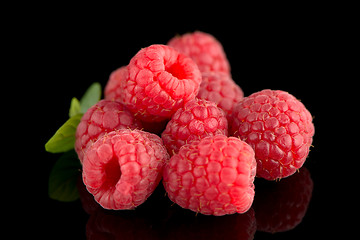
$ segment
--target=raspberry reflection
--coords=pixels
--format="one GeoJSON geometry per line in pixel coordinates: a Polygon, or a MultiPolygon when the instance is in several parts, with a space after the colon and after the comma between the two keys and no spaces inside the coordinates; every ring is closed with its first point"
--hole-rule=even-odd
{"type": "Polygon", "coordinates": [[[258,227],[257,230],[260,231],[272,233],[283,232],[293,229],[301,223],[307,211],[311,199],[313,188],[313,182],[311,178],[310,173],[304,166],[299,172],[290,177],[283,179],[278,182],[271,182],[260,179],[255,183],[256,187],[256,193],[253,206],[256,212],[256,218],[258,227]]]}
{"type": "Polygon", "coordinates": [[[209,216],[200,214],[196,215],[189,210],[185,210],[178,206],[176,206],[176,213],[173,213],[172,217],[168,220],[165,229],[165,233],[164,239],[177,239],[181,240],[200,239],[212,240],[219,239],[234,239],[249,240],[253,239],[256,231],[256,222],[254,209],[250,208],[245,214],[236,214],[221,216],[209,216]]]}
{"type": "Polygon", "coordinates": [[[87,223],[86,228],[86,235],[87,239],[92,240],[107,239],[159,239],[159,231],[153,228],[151,220],[143,217],[138,217],[133,214],[120,214],[114,211],[110,211],[99,208],[96,212],[91,215],[87,223]]]}
{"type": "Polygon", "coordinates": [[[304,167],[299,172],[278,182],[271,182],[260,179],[255,180],[256,192],[253,207],[244,214],[235,214],[223,216],[211,216],[196,214],[189,210],[183,209],[169,200],[162,185],[160,185],[146,202],[134,210],[127,210],[117,211],[105,210],[94,200],[92,195],[88,193],[80,178],[78,184],[81,202],[84,209],[90,216],[86,228],[87,239],[200,239],[254,239],[256,231],[275,233],[288,231],[293,229],[301,223],[307,211],[312,196],[313,184],[309,171],[304,167]]]}
{"type": "Polygon", "coordinates": [[[149,199],[135,210],[124,210],[120,211],[106,210],[101,207],[86,190],[81,181],[78,185],[82,204],[85,211],[90,215],[86,227],[86,233],[87,239],[184,239],[188,240],[193,238],[210,240],[215,239],[240,239],[244,240],[253,239],[256,231],[255,211],[251,208],[244,214],[236,214],[223,216],[219,217],[196,214],[190,210],[186,210],[172,203],[165,194],[164,188],[160,185],[149,199]]]}

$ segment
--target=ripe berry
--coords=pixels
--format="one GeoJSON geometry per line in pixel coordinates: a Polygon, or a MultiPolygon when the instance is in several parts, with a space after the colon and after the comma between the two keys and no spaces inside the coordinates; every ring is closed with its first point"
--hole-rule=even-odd
{"type": "Polygon", "coordinates": [[[256,161],[254,157],[254,151],[249,145],[237,138],[220,135],[217,135],[204,138],[181,147],[178,154],[173,155],[164,168],[163,182],[168,195],[171,200],[184,208],[207,215],[221,215],[246,212],[250,207],[253,201],[254,193],[254,185],[253,183],[256,172],[256,161]]]}
{"type": "Polygon", "coordinates": [[[224,73],[218,72],[202,72],[202,80],[199,92],[197,96],[199,98],[211,101],[217,104],[217,106],[225,111],[227,118],[231,114],[234,107],[237,103],[243,99],[244,95],[242,90],[233,80],[230,76],[224,73]]]}
{"type": "Polygon", "coordinates": [[[165,130],[161,135],[165,146],[170,154],[177,153],[180,147],[194,140],[198,140],[207,136],[210,136],[218,134],[228,135],[228,124],[224,112],[212,102],[200,99],[196,99],[187,103],[174,114],[168,123],[165,130]]]}
{"type": "Polygon", "coordinates": [[[218,72],[222,72],[230,76],[230,65],[227,59],[226,55],[220,42],[216,38],[209,34],[197,31],[193,33],[188,33],[181,36],[177,36],[173,38],[168,42],[168,46],[170,46],[174,48],[178,51],[188,56],[195,61],[199,68],[201,72],[207,72],[211,71],[218,72]]]}
{"type": "Polygon", "coordinates": [[[108,81],[105,87],[104,92],[104,98],[107,100],[120,101],[121,99],[121,82],[126,81],[126,79],[128,75],[127,70],[127,66],[122,66],[111,73],[108,81]]]}
{"type": "MultiPolygon", "coordinates": [[[[121,86],[122,82],[126,81],[127,75],[128,75],[127,70],[127,66],[122,66],[111,73],[108,81],[104,91],[105,99],[110,100],[117,101],[121,101],[122,92],[122,88],[121,86]]],[[[169,120],[164,120],[160,122],[153,122],[151,118],[151,122],[138,120],[141,124],[142,127],[144,131],[150,132],[155,134],[160,135],[161,133],[165,128],[168,121],[169,120]]]]}
{"type": "Polygon", "coordinates": [[[302,103],[289,93],[278,90],[264,90],[253,94],[245,98],[235,106],[231,119],[230,135],[239,137],[250,145],[254,149],[257,162],[257,176],[270,180],[287,177],[295,173],[295,171],[301,167],[307,158],[314,133],[314,126],[312,122],[312,116],[302,103]]]}
{"type": "Polygon", "coordinates": [[[99,138],[105,134],[114,130],[126,128],[134,129],[137,128],[141,128],[141,124],[139,120],[135,119],[133,115],[125,106],[118,102],[107,100],[101,100],[96,104],[88,109],[81,119],[80,123],[77,127],[75,136],[76,138],[75,145],[75,149],[81,162],[83,161],[84,152],[85,152],[87,148],[99,138]]]}
{"type": "Polygon", "coordinates": [[[170,119],[177,109],[181,107],[187,102],[195,98],[198,92],[201,81],[201,74],[197,66],[194,61],[170,47],[165,45],[152,45],[148,47],[141,49],[131,60],[124,73],[127,77],[121,76],[125,79],[120,82],[120,86],[121,92],[118,96],[121,102],[127,106],[134,114],[138,119],[148,122],[159,122],[166,119],[170,119]]]}
{"type": "Polygon", "coordinates": [[[163,166],[169,158],[169,156],[159,137],[153,134],[137,130],[121,129],[109,133],[98,139],[85,153],[83,163],[83,180],[89,192],[94,195],[95,200],[104,208],[109,209],[132,209],[141,204],[149,197],[161,180],[163,166]]]}

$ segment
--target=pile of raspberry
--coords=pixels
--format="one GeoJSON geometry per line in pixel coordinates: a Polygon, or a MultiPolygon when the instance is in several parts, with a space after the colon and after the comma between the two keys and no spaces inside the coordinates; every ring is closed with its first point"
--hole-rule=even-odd
{"type": "Polygon", "coordinates": [[[153,45],[143,48],[131,58],[128,65],[120,67],[111,74],[105,89],[104,98],[86,111],[77,127],[75,149],[83,167],[82,178],[87,189],[104,209],[133,209],[145,202],[161,181],[170,200],[182,207],[202,214],[219,216],[229,214],[247,212],[252,205],[255,193],[254,178],[258,177],[268,180],[278,180],[292,175],[302,167],[308,155],[314,133],[314,127],[311,114],[299,100],[289,93],[279,90],[263,90],[244,97],[243,91],[232,78],[230,71],[230,65],[220,42],[211,35],[203,32],[196,32],[174,37],[166,45],[153,45]]]}

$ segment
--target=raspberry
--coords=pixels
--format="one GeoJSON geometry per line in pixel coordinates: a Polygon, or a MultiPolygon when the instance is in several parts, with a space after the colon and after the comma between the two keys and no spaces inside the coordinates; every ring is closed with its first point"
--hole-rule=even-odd
{"type": "Polygon", "coordinates": [[[253,183],[256,172],[256,161],[254,157],[254,151],[249,145],[237,138],[220,135],[216,135],[203,138],[199,141],[195,141],[180,148],[179,153],[172,156],[164,168],[163,183],[169,197],[172,201],[184,208],[207,215],[221,215],[246,212],[250,208],[253,201],[254,193],[254,185],[253,183]]]}
{"type": "MultiPolygon", "coordinates": [[[[122,81],[126,81],[127,71],[127,66],[122,66],[111,73],[107,84],[104,91],[105,99],[119,101],[121,101],[122,88],[121,88],[120,84],[122,81]]],[[[160,122],[148,122],[139,120],[142,126],[144,131],[150,132],[159,135],[162,133],[165,128],[168,121],[169,120],[164,120],[160,122]]]]}
{"type": "Polygon", "coordinates": [[[185,103],[195,98],[198,92],[201,81],[201,74],[197,66],[194,61],[184,55],[179,53],[169,46],[161,45],[152,45],[139,51],[131,60],[127,68],[125,80],[120,82],[121,95],[119,95],[120,101],[126,105],[138,118],[144,121],[150,122],[154,121],[158,122],[170,118],[177,109],[181,107],[185,103]]]}
{"type": "Polygon", "coordinates": [[[89,192],[94,195],[95,200],[104,208],[109,209],[132,209],[143,203],[151,194],[161,180],[163,165],[170,158],[164,146],[163,146],[161,138],[153,134],[145,132],[139,130],[121,129],[109,133],[98,139],[85,153],[83,163],[83,180],[89,192]]]}
{"type": "Polygon", "coordinates": [[[302,166],[309,152],[309,148],[312,142],[312,137],[314,134],[314,126],[312,122],[312,116],[302,103],[289,93],[278,90],[263,90],[246,97],[237,104],[233,111],[230,130],[230,134],[240,138],[252,146],[255,152],[257,163],[257,176],[269,180],[273,180],[286,177],[291,175],[302,166]]]}
{"type": "Polygon", "coordinates": [[[173,38],[168,42],[168,46],[170,46],[174,48],[178,51],[188,56],[194,60],[198,66],[201,72],[215,71],[216,72],[223,72],[230,75],[230,65],[227,59],[226,55],[220,42],[216,40],[216,38],[209,34],[197,31],[193,33],[188,33],[181,36],[177,36],[173,38]]]}
{"type": "Polygon", "coordinates": [[[122,66],[111,73],[108,81],[105,87],[105,91],[104,92],[105,99],[110,100],[120,101],[121,100],[120,95],[121,97],[121,88],[120,84],[122,81],[126,81],[127,73],[127,68],[126,66],[122,66]]]}
{"type": "Polygon", "coordinates": [[[227,116],[230,116],[234,107],[236,103],[243,99],[244,95],[242,90],[233,80],[229,75],[219,72],[202,72],[202,80],[199,92],[197,96],[199,98],[204,99],[215,102],[217,106],[224,110],[227,116]]]}
{"type": "Polygon", "coordinates": [[[181,146],[194,140],[198,140],[207,136],[210,136],[218,134],[228,135],[228,125],[227,120],[223,111],[217,107],[215,103],[200,99],[196,99],[187,103],[174,114],[168,123],[165,130],[162,134],[162,138],[165,146],[170,154],[177,153],[181,146]]]}
{"type": "Polygon", "coordinates": [[[77,128],[75,136],[76,138],[75,145],[75,149],[81,162],[83,161],[84,152],[86,151],[87,147],[91,145],[95,141],[106,133],[117,129],[128,128],[133,129],[137,128],[141,128],[141,123],[135,119],[132,113],[124,106],[121,103],[107,100],[102,100],[87,110],[87,111],[83,116],[77,128]]]}
{"type": "Polygon", "coordinates": [[[311,199],[313,188],[313,182],[310,175],[310,172],[304,167],[297,173],[290,177],[279,182],[268,182],[261,184],[262,182],[257,183],[257,195],[254,201],[254,206],[256,213],[256,218],[259,231],[274,233],[288,231],[296,227],[301,222],[307,211],[311,199]]]}

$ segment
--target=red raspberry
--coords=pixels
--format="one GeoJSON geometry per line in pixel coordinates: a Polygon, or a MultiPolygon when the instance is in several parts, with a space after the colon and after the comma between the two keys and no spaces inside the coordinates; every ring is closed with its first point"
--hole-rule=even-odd
{"type": "Polygon", "coordinates": [[[215,71],[216,72],[223,72],[230,75],[230,65],[227,59],[226,55],[220,42],[216,38],[209,34],[202,32],[197,31],[193,33],[188,33],[181,36],[177,36],[171,39],[168,43],[168,45],[174,48],[178,51],[188,56],[194,60],[198,66],[201,72],[215,71]]]}
{"type": "Polygon", "coordinates": [[[121,97],[121,87],[120,83],[123,81],[126,81],[126,78],[128,74],[127,72],[127,68],[126,66],[122,66],[111,73],[108,81],[105,87],[104,94],[105,99],[110,100],[120,101],[121,100],[120,95],[121,97]]]}
{"type": "Polygon", "coordinates": [[[123,105],[121,103],[107,100],[101,100],[96,104],[88,109],[86,113],[83,116],[77,128],[75,136],[76,138],[75,145],[75,149],[81,162],[83,161],[84,153],[89,145],[90,145],[106,133],[117,129],[128,128],[133,129],[137,128],[141,128],[141,123],[135,119],[132,113],[123,105]]]}
{"type": "Polygon", "coordinates": [[[184,208],[207,215],[221,215],[246,212],[250,208],[253,201],[254,193],[254,185],[253,183],[256,172],[256,161],[254,157],[254,151],[249,145],[237,138],[220,135],[216,135],[203,138],[199,141],[195,141],[180,148],[179,153],[171,157],[169,161],[165,166],[163,180],[164,186],[171,200],[184,208]]]}
{"type": "Polygon", "coordinates": [[[153,134],[138,130],[120,129],[109,133],[98,139],[85,153],[83,163],[83,180],[89,192],[94,195],[95,200],[104,208],[109,209],[132,209],[143,203],[152,193],[160,181],[162,176],[162,170],[164,163],[170,158],[164,146],[163,146],[161,138],[153,134]]]}
{"type": "Polygon", "coordinates": [[[278,178],[283,178],[291,175],[302,166],[309,152],[309,148],[312,142],[312,137],[314,134],[314,126],[312,122],[312,116],[302,103],[289,93],[278,90],[263,90],[247,97],[237,104],[233,111],[230,134],[240,138],[252,146],[255,152],[257,161],[257,176],[270,180],[274,180],[278,178]]]}
{"type": "Polygon", "coordinates": [[[156,121],[161,121],[170,118],[177,109],[181,107],[185,103],[195,98],[198,92],[201,81],[201,74],[197,66],[194,61],[184,55],[179,53],[169,46],[161,45],[152,45],[139,51],[131,60],[127,68],[127,75],[124,81],[120,82],[121,95],[119,95],[120,101],[126,105],[139,119],[149,122],[156,121]]]}
{"type": "Polygon", "coordinates": [[[208,100],[216,103],[218,107],[224,110],[227,116],[230,116],[234,107],[239,101],[243,99],[244,95],[242,90],[233,80],[229,75],[219,72],[202,72],[202,80],[199,92],[197,96],[199,98],[208,100]]]}
{"type": "Polygon", "coordinates": [[[194,140],[198,140],[207,136],[210,136],[218,134],[228,135],[228,125],[227,120],[223,111],[217,107],[215,103],[200,99],[196,99],[187,103],[174,114],[168,123],[165,130],[162,134],[162,137],[164,144],[171,155],[178,152],[180,147],[194,140]]]}
{"type": "MultiPolygon", "coordinates": [[[[110,76],[107,84],[104,91],[105,99],[119,101],[121,101],[121,97],[122,91],[121,85],[120,85],[122,81],[126,81],[127,73],[127,66],[124,66],[119,68],[112,72],[110,76]]],[[[162,133],[165,128],[168,121],[169,120],[165,120],[160,122],[148,122],[139,120],[142,126],[144,131],[150,132],[159,135],[162,133]]]]}

